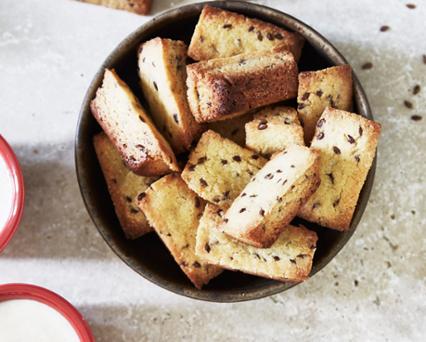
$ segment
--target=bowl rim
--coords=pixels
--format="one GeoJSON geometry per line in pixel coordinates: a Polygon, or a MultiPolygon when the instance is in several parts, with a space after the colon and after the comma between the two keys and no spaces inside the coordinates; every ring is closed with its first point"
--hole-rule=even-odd
{"type": "Polygon", "coordinates": [[[17,157],[12,148],[5,138],[0,133],[0,158],[4,160],[5,166],[8,169],[13,185],[12,201],[8,218],[4,223],[4,227],[0,227],[0,253],[7,247],[16,232],[18,228],[24,211],[25,195],[24,181],[22,171],[17,157]]]}
{"type": "MultiPolygon", "coordinates": [[[[218,294],[213,294],[206,291],[194,289],[190,291],[163,282],[151,274],[136,270],[120,251],[108,240],[106,235],[101,228],[102,224],[92,212],[88,200],[86,185],[86,181],[83,176],[79,153],[80,147],[80,128],[86,111],[99,84],[99,80],[104,72],[105,68],[111,67],[114,60],[119,59],[121,55],[128,52],[126,46],[133,42],[153,25],[159,22],[165,22],[178,14],[191,12],[195,10],[200,10],[207,5],[237,12],[243,7],[266,16],[281,20],[286,27],[289,21],[294,26],[288,29],[299,33],[317,49],[318,53],[325,53],[328,60],[332,56],[334,65],[349,64],[345,58],[332,43],[309,25],[294,17],[282,11],[264,5],[238,0],[232,1],[211,1],[194,3],[166,10],[151,19],[126,36],[108,55],[93,77],[83,99],[78,119],[75,137],[74,152],[75,165],[78,183],[83,201],[91,219],[101,236],[116,255],[128,266],[145,279],[158,286],[173,293],[193,299],[211,302],[230,303],[259,299],[280,293],[302,283],[286,283],[274,282],[265,289],[254,289],[249,292],[226,292],[218,294]],[[321,44],[321,49],[317,48],[321,44]]],[[[340,239],[333,247],[333,251],[321,260],[311,272],[308,281],[334,259],[350,239],[356,230],[366,208],[374,182],[377,158],[376,154],[362,190],[365,200],[357,202],[358,214],[353,216],[350,229],[345,232],[345,238],[340,239]]],[[[358,100],[359,112],[363,112],[368,119],[374,119],[366,93],[353,70],[354,97],[358,100]]]]}
{"type": "Polygon", "coordinates": [[[33,300],[47,305],[62,315],[70,324],[78,336],[81,342],[93,342],[95,341],[89,325],[82,315],[71,303],[61,296],[50,290],[33,284],[17,283],[12,283],[8,284],[0,284],[0,302],[18,299],[24,299],[33,300]]]}

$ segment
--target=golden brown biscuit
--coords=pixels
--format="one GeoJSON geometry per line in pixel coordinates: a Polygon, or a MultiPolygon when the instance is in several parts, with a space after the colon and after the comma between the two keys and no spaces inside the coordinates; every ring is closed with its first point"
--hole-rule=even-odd
{"type": "Polygon", "coordinates": [[[274,153],[282,151],[287,147],[293,144],[304,145],[303,129],[298,119],[297,112],[294,108],[282,106],[274,106],[262,109],[254,115],[254,119],[245,125],[246,137],[246,146],[255,151],[265,156],[269,156],[274,153]]]}
{"type": "Polygon", "coordinates": [[[258,51],[270,51],[277,48],[281,48],[290,51],[298,61],[304,42],[303,37],[298,34],[287,31],[272,24],[261,21],[256,19],[252,19],[236,13],[209,6],[205,6],[203,9],[191,40],[188,53],[191,58],[197,61],[225,57],[229,57],[245,53],[250,53],[258,51]]]}
{"type": "Polygon", "coordinates": [[[326,227],[338,230],[347,230],[350,226],[351,221],[358,199],[361,190],[373,161],[381,129],[380,124],[356,114],[330,108],[326,109],[317,124],[315,135],[310,148],[320,154],[320,164],[319,168],[321,183],[317,190],[299,210],[298,216],[326,227]]]}
{"type": "Polygon", "coordinates": [[[153,183],[150,188],[139,196],[139,205],[147,217],[149,222],[162,240],[180,267],[195,286],[199,289],[217,275],[221,273],[222,268],[208,264],[195,255],[196,234],[200,219],[204,210],[205,202],[189,189],[178,174],[170,174],[153,183]]]}
{"type": "Polygon", "coordinates": [[[135,96],[130,89],[119,77],[114,70],[106,69],[101,87],[98,88],[95,99],[91,101],[91,109],[92,113],[105,132],[116,147],[129,168],[137,174],[148,176],[162,175],[174,171],[180,171],[174,154],[168,143],[155,127],[135,96]]]}
{"type": "Polygon", "coordinates": [[[292,54],[286,51],[269,51],[246,54],[225,58],[220,58],[196,63],[187,66],[188,101],[193,115],[198,122],[206,122],[222,120],[246,113],[253,109],[266,105],[293,98],[297,96],[297,65],[292,54]]]}
{"type": "Polygon", "coordinates": [[[276,240],[285,227],[292,221],[301,206],[317,188],[319,184],[319,176],[318,172],[319,162],[318,153],[310,151],[307,147],[296,145],[290,145],[285,151],[277,153],[250,181],[235,200],[225,214],[224,219],[223,231],[230,236],[245,243],[258,247],[270,247],[276,240]]]}
{"type": "Polygon", "coordinates": [[[327,106],[347,111],[351,110],[352,104],[352,71],[350,65],[343,65],[316,71],[302,72],[299,75],[299,85],[297,101],[298,101],[298,110],[300,119],[304,128],[306,145],[310,143],[314,134],[316,124],[319,118],[327,106]]]}
{"type": "Polygon", "coordinates": [[[250,180],[260,169],[265,164],[266,160],[253,151],[246,149],[210,130],[204,133],[194,150],[190,154],[188,162],[182,174],[183,179],[193,191],[194,191],[201,197],[210,202],[225,208],[229,207],[234,199],[239,195],[242,190],[250,180]]]}
{"type": "Polygon", "coordinates": [[[115,9],[128,11],[143,15],[149,13],[151,6],[151,0],[78,0],[80,1],[97,5],[101,5],[107,7],[115,9]]]}
{"type": "Polygon", "coordinates": [[[151,183],[155,181],[156,177],[147,177],[136,175],[125,166],[118,152],[106,135],[102,132],[94,136],[93,141],[96,153],[110,193],[118,219],[127,238],[131,239],[135,239],[147,233],[152,231],[143,213],[138,207],[136,197],[139,193],[145,191],[151,183]]]}
{"type": "Polygon", "coordinates": [[[187,49],[185,43],[181,41],[176,41],[168,39],[154,38],[144,43],[140,46],[138,58],[139,74],[140,81],[144,95],[148,103],[152,118],[159,130],[170,143],[176,153],[180,153],[189,149],[193,140],[200,132],[200,126],[195,120],[189,107],[186,92],[186,53],[187,49]]]}
{"type": "Polygon", "coordinates": [[[223,219],[221,216],[221,210],[209,203],[206,207],[197,232],[196,249],[196,254],[207,262],[224,268],[251,274],[280,281],[288,281],[297,282],[305,280],[311,271],[313,258],[315,252],[317,237],[316,233],[303,227],[297,227],[289,225],[285,227],[275,243],[269,248],[257,248],[244,243],[239,242],[231,238],[221,231],[219,227],[223,224],[223,219]]]}

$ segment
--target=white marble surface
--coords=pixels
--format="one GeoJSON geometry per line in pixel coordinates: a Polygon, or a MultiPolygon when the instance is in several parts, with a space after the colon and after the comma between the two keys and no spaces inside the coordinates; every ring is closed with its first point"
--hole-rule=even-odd
{"type": "MultiPolygon", "coordinates": [[[[19,231],[0,259],[0,283],[31,282],[50,288],[73,302],[88,320],[98,341],[240,340],[291,341],[422,341],[426,335],[426,302],[425,179],[426,67],[421,58],[426,52],[426,2],[413,0],[417,9],[407,9],[405,1],[389,0],[372,1],[304,0],[260,1],[267,5],[278,8],[299,18],[315,28],[336,45],[352,64],[367,92],[376,118],[383,126],[376,179],[370,202],[357,232],[341,253],[323,270],[309,281],[285,293],[257,301],[238,304],[210,304],[187,299],[163,290],[144,280],[115,257],[98,234],[83,206],[74,173],[73,140],[80,105],[87,86],[101,62],[119,41],[149,18],[65,0],[0,0],[0,131],[10,142],[16,151],[23,168],[27,193],[25,212],[19,231]],[[413,97],[411,90],[416,83],[422,86],[421,92],[413,97]],[[370,70],[361,70],[361,64],[371,61],[375,66],[370,70]],[[414,114],[423,115],[423,120],[415,122],[409,118],[414,114]],[[409,110],[403,104],[404,100],[412,101],[414,108],[409,110]],[[379,32],[381,25],[390,25],[389,32],[379,32]]],[[[154,13],[189,1],[155,1],[154,13]]]]}

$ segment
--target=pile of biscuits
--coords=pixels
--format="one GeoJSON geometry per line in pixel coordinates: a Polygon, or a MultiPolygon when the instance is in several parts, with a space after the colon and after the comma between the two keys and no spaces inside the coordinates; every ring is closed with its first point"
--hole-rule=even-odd
{"type": "Polygon", "coordinates": [[[352,71],[348,65],[298,73],[298,63],[304,42],[302,37],[271,24],[220,9],[207,6],[202,11],[188,48],[184,42],[161,38],[155,38],[141,44],[138,54],[138,70],[140,85],[147,104],[145,108],[114,70],[105,70],[103,82],[91,104],[91,111],[104,131],[94,136],[94,145],[119,221],[127,238],[134,239],[154,230],[162,240],[182,270],[196,287],[200,288],[226,269],[238,271],[281,281],[298,282],[307,278],[311,270],[318,237],[314,231],[290,224],[296,216],[328,228],[343,231],[349,229],[358,198],[374,158],[380,130],[380,124],[348,111],[352,108],[352,71]],[[282,102],[297,98],[297,108],[282,102]],[[187,64],[188,56],[195,62],[187,64]]]}

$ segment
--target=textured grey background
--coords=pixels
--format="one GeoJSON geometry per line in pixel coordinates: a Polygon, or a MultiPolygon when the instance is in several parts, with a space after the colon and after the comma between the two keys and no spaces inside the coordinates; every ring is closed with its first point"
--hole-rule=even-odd
{"type": "MultiPolygon", "coordinates": [[[[31,282],[50,288],[73,302],[88,320],[98,341],[236,340],[301,341],[321,340],[334,341],[419,341],[425,338],[426,301],[425,297],[426,259],[425,227],[426,195],[425,179],[426,67],[421,56],[426,53],[426,2],[416,0],[417,8],[408,10],[404,1],[388,0],[373,1],[305,0],[259,1],[298,17],[318,30],[341,50],[358,74],[367,92],[376,118],[383,126],[376,179],[370,202],[358,230],[350,242],[331,264],[309,281],[285,293],[258,301],[239,304],[215,304],[193,301],[167,292],[145,281],[117,259],[100,237],[85,211],[78,189],[73,165],[73,140],[79,107],[88,84],[101,62],[119,41],[149,18],[65,0],[0,0],[0,131],[10,142],[16,151],[23,167],[27,193],[25,212],[19,231],[0,259],[0,283],[31,282]],[[414,96],[410,93],[415,84],[423,85],[420,93],[414,96]],[[373,69],[361,70],[364,62],[373,62],[373,69]],[[403,105],[404,100],[410,100],[415,108],[409,109],[403,105]],[[422,121],[410,120],[413,114],[424,116],[422,121]],[[391,26],[388,32],[379,32],[382,25],[391,26]]],[[[154,13],[189,1],[155,1],[154,13]]]]}

